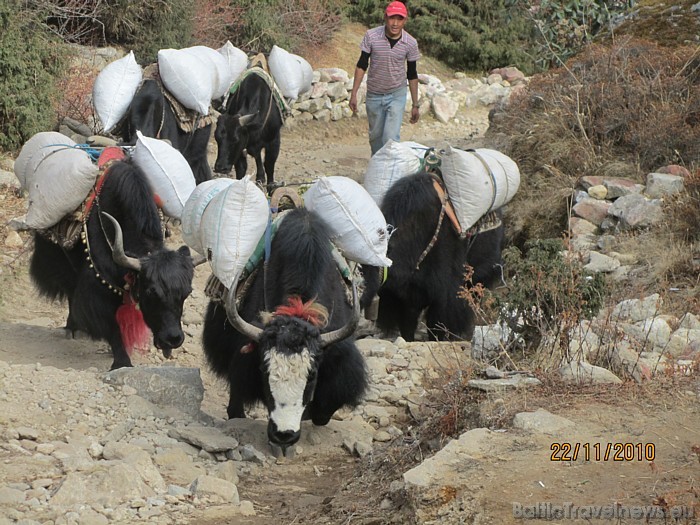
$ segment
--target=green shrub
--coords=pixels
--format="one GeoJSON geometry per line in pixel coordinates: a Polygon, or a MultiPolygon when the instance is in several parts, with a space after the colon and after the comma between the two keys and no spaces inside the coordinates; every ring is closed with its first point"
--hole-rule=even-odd
{"type": "Polygon", "coordinates": [[[332,37],[342,17],[342,0],[232,0],[230,7],[240,14],[237,21],[229,29],[230,39],[233,44],[247,52],[269,52],[274,44],[290,52],[303,55],[305,50],[321,45],[332,37]]]}
{"type": "MultiPolygon", "coordinates": [[[[422,50],[456,69],[472,71],[487,71],[496,67],[514,65],[527,74],[546,69],[571,56],[600,32],[609,30],[614,18],[636,3],[632,0],[571,0],[566,2],[547,0],[524,2],[516,0],[411,0],[405,2],[409,12],[408,32],[417,38],[422,50]]],[[[383,11],[387,4],[386,0],[351,0],[347,11],[350,18],[369,26],[382,24],[383,11]]]]}
{"type": "MultiPolygon", "coordinates": [[[[483,71],[507,65],[515,65],[528,74],[534,70],[534,60],[526,52],[535,35],[533,26],[518,9],[513,9],[513,0],[479,0],[452,2],[441,0],[412,0],[406,3],[409,13],[406,30],[418,40],[421,51],[444,62],[455,69],[475,71],[483,71]]],[[[388,2],[384,0],[352,0],[347,11],[350,18],[369,26],[382,25],[384,10],[388,2]]]]}
{"type": "Polygon", "coordinates": [[[160,49],[188,47],[193,44],[194,15],[195,3],[187,0],[116,0],[110,3],[106,18],[99,22],[104,23],[106,41],[112,44],[117,44],[134,51],[137,61],[143,65],[157,61],[157,53],[160,49]]]}
{"type": "Polygon", "coordinates": [[[523,252],[516,247],[507,248],[503,253],[505,275],[508,286],[506,291],[496,296],[495,307],[500,316],[517,335],[525,341],[525,347],[530,350],[541,349],[541,343],[548,337],[555,336],[551,340],[568,346],[567,334],[583,320],[595,316],[603,305],[605,294],[605,281],[602,274],[587,275],[580,260],[574,255],[564,255],[564,243],[558,239],[546,239],[526,242],[523,252]]]}
{"type": "Polygon", "coordinates": [[[53,129],[56,118],[55,107],[57,96],[54,80],[61,72],[64,62],[64,49],[37,20],[37,14],[21,9],[22,2],[18,0],[8,0],[0,4],[0,150],[15,151],[21,147],[25,141],[38,132],[53,129]]]}

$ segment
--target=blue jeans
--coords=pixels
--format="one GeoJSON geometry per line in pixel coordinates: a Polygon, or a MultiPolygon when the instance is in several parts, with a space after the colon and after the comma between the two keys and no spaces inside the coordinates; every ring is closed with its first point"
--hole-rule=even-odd
{"type": "Polygon", "coordinates": [[[402,123],[407,97],[407,87],[405,86],[390,93],[384,94],[367,93],[366,98],[366,106],[369,129],[369,139],[372,156],[389,140],[400,141],[400,130],[402,123]]]}

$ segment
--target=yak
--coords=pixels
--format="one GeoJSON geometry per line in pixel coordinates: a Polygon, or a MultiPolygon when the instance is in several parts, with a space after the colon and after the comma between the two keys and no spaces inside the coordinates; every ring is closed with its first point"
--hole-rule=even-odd
{"type": "Polygon", "coordinates": [[[118,129],[124,144],[133,145],[137,139],[136,131],[140,131],[145,136],[166,140],[184,156],[191,168],[197,184],[212,179],[212,172],[208,163],[207,154],[212,125],[209,117],[198,117],[195,112],[180,108],[180,113],[185,113],[193,120],[187,124],[191,131],[183,130],[174,104],[178,104],[173,98],[165,95],[164,88],[156,78],[147,78],[142,84],[134,96],[127,112],[118,129]]]}
{"type": "Polygon", "coordinates": [[[462,239],[448,219],[443,220],[442,206],[444,197],[435,190],[435,182],[441,182],[436,175],[424,171],[400,179],[389,188],[383,199],[380,207],[387,221],[395,228],[389,240],[387,255],[394,264],[387,270],[385,283],[381,283],[380,268],[364,265],[362,269],[366,285],[360,302],[366,312],[375,296],[380,297],[376,323],[378,328],[387,333],[397,330],[406,341],[414,341],[420,315],[425,311],[425,319],[431,339],[471,338],[474,332],[475,316],[469,304],[457,295],[465,282],[466,266],[472,267],[471,285],[480,284],[490,288],[495,284],[500,274],[504,230],[500,215],[496,215],[489,228],[476,229],[462,239]]]}
{"type": "Polygon", "coordinates": [[[110,369],[132,366],[128,351],[135,346],[148,343],[148,329],[152,330],[154,344],[167,357],[184,342],[184,336],[180,321],[185,300],[191,292],[195,264],[186,245],[172,251],[165,247],[161,221],[154,196],[143,173],[129,160],[119,160],[111,163],[98,180],[95,191],[86,202],[80,240],[67,249],[37,231],[34,236],[34,249],[30,263],[30,277],[42,296],[52,300],[67,300],[69,308],[66,329],[71,336],[78,330],[85,332],[93,339],[108,341],[114,358],[110,369]]]}
{"type": "Polygon", "coordinates": [[[240,308],[236,304],[236,287],[232,286],[224,302],[210,301],[206,312],[203,333],[203,349],[209,365],[216,374],[228,381],[230,395],[227,410],[229,418],[245,418],[245,408],[261,401],[266,406],[269,416],[267,431],[268,441],[284,451],[300,439],[301,420],[309,419],[316,425],[325,425],[341,406],[356,407],[362,399],[368,384],[366,365],[352,337],[359,320],[359,304],[354,294],[350,306],[346,287],[334,257],[326,223],[315,213],[301,207],[287,211],[272,240],[268,262],[248,278],[245,285],[248,291],[240,298],[240,308]],[[270,312],[261,323],[256,320],[261,311],[270,312]]]}
{"type": "Polygon", "coordinates": [[[215,173],[228,174],[235,165],[236,179],[241,179],[247,172],[247,155],[253,156],[256,163],[256,179],[262,184],[266,183],[270,192],[274,187],[274,169],[280,150],[283,115],[272,88],[271,79],[261,68],[253,67],[246,71],[238,85],[234,85],[217,121],[215,136],[218,148],[218,152],[214,167],[215,173]],[[264,162],[261,158],[264,149],[264,162]]]}

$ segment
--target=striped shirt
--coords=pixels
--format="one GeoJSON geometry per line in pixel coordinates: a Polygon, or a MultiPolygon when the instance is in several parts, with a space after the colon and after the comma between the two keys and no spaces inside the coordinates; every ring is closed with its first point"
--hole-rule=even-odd
{"type": "Polygon", "coordinates": [[[407,85],[406,66],[406,61],[416,61],[421,57],[416,39],[404,30],[399,40],[392,49],[385,33],[385,26],[383,25],[367,31],[361,43],[361,50],[371,55],[367,77],[367,91],[371,93],[380,94],[390,93],[407,85]]]}

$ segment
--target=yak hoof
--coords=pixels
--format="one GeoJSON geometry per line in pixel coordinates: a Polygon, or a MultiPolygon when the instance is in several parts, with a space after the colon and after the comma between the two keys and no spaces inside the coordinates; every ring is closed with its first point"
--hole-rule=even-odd
{"type": "Polygon", "coordinates": [[[121,368],[129,367],[133,367],[133,365],[130,361],[124,362],[118,362],[114,361],[110,369],[110,371],[115,370],[121,368]]]}

